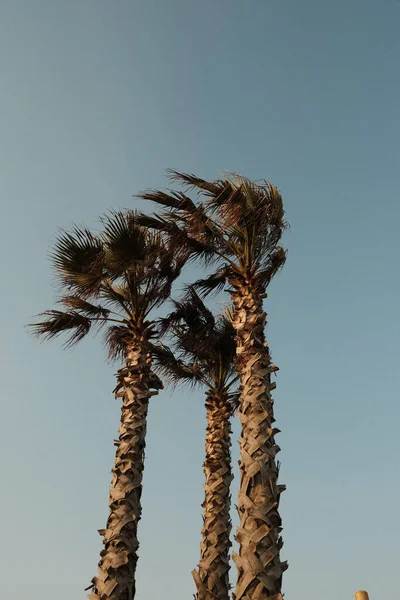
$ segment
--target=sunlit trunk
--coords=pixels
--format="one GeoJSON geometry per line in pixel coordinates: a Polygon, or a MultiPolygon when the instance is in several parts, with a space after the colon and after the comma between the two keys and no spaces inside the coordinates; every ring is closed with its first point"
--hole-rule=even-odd
{"type": "Polygon", "coordinates": [[[132,343],[127,352],[126,366],[118,371],[115,393],[116,398],[122,398],[121,422],[119,430],[119,439],[114,443],[117,447],[109,499],[109,514],[106,529],[98,531],[103,537],[104,547],[100,554],[101,558],[97,576],[92,579],[93,587],[89,600],[132,600],[135,596],[135,575],[138,556],[138,545],[137,530],[142,510],[141,501],[147,414],[150,396],[157,394],[162,385],[157,376],[151,372],[151,360],[146,341],[139,339],[136,343],[132,343]]]}
{"type": "Polygon", "coordinates": [[[205,483],[205,499],[202,505],[204,510],[200,559],[198,570],[192,572],[196,583],[198,600],[229,600],[229,558],[231,522],[230,515],[230,485],[232,480],[231,457],[231,428],[230,423],[231,409],[225,397],[209,395],[206,402],[207,417],[206,442],[205,446],[206,454],[204,465],[205,483]]]}
{"type": "Polygon", "coordinates": [[[281,518],[278,510],[281,491],[286,487],[278,484],[279,463],[274,459],[279,450],[274,438],[279,430],[273,427],[274,420],[271,390],[276,386],[271,381],[271,372],[278,370],[271,362],[264,331],[266,316],[262,306],[262,290],[253,289],[249,286],[237,287],[232,295],[235,310],[233,323],[236,331],[237,351],[236,368],[240,378],[240,403],[239,416],[241,424],[240,453],[240,487],[238,501],[238,511],[240,522],[235,538],[239,544],[239,553],[233,555],[238,571],[238,576],[234,599],[239,600],[281,600],[282,574],[288,564],[280,561],[280,551],[283,544],[281,536],[281,518]]]}

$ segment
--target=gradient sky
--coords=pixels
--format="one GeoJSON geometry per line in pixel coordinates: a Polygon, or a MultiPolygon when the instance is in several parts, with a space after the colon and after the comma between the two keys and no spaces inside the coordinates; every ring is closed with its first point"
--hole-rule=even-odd
{"type": "MultiPolygon", "coordinates": [[[[394,598],[398,579],[400,481],[399,476],[399,266],[399,200],[400,2],[396,0],[201,0],[0,0],[0,255],[2,263],[1,321],[0,518],[1,599],[8,600],[83,600],[92,576],[96,574],[101,540],[96,530],[104,527],[119,408],[112,394],[116,366],[106,364],[99,338],[87,340],[73,351],[63,352],[59,342],[40,345],[22,328],[37,312],[52,307],[56,296],[48,255],[57,228],[77,222],[95,226],[97,216],[111,207],[137,207],[131,195],[145,187],[166,186],[164,171],[168,166],[210,178],[226,168],[254,178],[268,178],[282,190],[291,231],[286,237],[288,264],[272,285],[266,305],[269,317],[268,336],[274,360],[280,367],[275,398],[282,466],[281,480],[288,485],[282,501],[285,544],[282,557],[291,563],[284,584],[287,600],[350,600],[357,589],[368,589],[372,600],[394,598]]],[[[204,411],[202,394],[180,390],[172,395],[167,390],[152,401],[149,423],[137,599],[189,600],[194,590],[190,572],[198,562],[201,520],[204,411]]],[[[239,453],[234,439],[235,465],[239,453]]]]}

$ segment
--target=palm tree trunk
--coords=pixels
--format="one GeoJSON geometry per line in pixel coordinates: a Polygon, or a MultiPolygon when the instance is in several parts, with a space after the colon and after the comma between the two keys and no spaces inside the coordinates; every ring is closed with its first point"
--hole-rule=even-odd
{"type": "Polygon", "coordinates": [[[238,502],[238,511],[240,522],[235,538],[239,544],[239,554],[232,554],[238,570],[238,576],[234,600],[281,600],[282,573],[287,567],[287,563],[280,560],[280,553],[283,543],[281,536],[281,518],[278,511],[280,495],[286,486],[278,485],[279,464],[275,458],[280,449],[275,442],[274,435],[280,431],[273,427],[274,419],[271,392],[276,383],[271,383],[271,372],[278,370],[271,362],[264,331],[266,316],[262,306],[264,291],[237,285],[231,296],[235,307],[233,322],[237,335],[237,349],[236,368],[240,377],[240,403],[239,416],[242,428],[240,442],[240,486],[238,502]]]}
{"type": "Polygon", "coordinates": [[[161,382],[151,370],[151,360],[146,341],[141,338],[128,349],[126,366],[118,371],[115,393],[116,398],[122,398],[121,422],[119,430],[119,440],[114,442],[117,448],[109,499],[109,514],[106,529],[98,531],[103,537],[104,548],[100,554],[98,576],[92,579],[92,592],[89,596],[89,600],[132,600],[135,596],[135,574],[138,557],[137,552],[139,544],[137,537],[137,530],[142,511],[141,500],[146,428],[149,398],[162,388],[161,382]]]}
{"type": "Polygon", "coordinates": [[[209,394],[206,402],[207,416],[206,442],[205,446],[206,454],[204,465],[205,481],[205,499],[202,505],[204,510],[200,561],[198,570],[192,572],[197,588],[197,600],[229,600],[229,556],[231,523],[230,514],[230,484],[233,478],[231,466],[231,427],[230,423],[231,409],[226,398],[209,394]]]}

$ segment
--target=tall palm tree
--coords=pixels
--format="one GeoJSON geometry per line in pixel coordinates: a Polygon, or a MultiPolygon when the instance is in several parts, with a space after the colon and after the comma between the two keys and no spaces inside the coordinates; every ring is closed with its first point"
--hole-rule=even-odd
{"type": "Polygon", "coordinates": [[[165,208],[160,214],[143,218],[146,225],[167,234],[176,246],[176,252],[184,248],[216,268],[208,278],[198,281],[194,287],[206,294],[228,285],[234,307],[233,322],[236,334],[237,354],[235,362],[240,381],[240,401],[239,416],[242,428],[240,442],[240,488],[238,502],[239,525],[236,535],[240,553],[233,556],[239,571],[234,600],[281,600],[282,575],[288,564],[280,559],[282,544],[279,506],[280,496],[285,486],[278,484],[279,464],[276,459],[279,448],[275,441],[274,413],[271,393],[276,384],[271,381],[271,373],[278,370],[272,363],[265,337],[266,314],[263,307],[267,287],[275,274],[284,265],[286,254],[280,242],[285,226],[283,204],[278,189],[266,181],[259,185],[238,174],[215,181],[206,181],[195,176],[171,171],[171,179],[185,186],[186,192],[153,190],[140,194],[141,198],[154,201],[165,208]],[[186,194],[189,189],[195,189],[202,201],[194,201],[186,194]]]}
{"type": "Polygon", "coordinates": [[[159,234],[153,234],[137,223],[137,214],[116,212],[102,220],[103,228],[99,235],[95,235],[86,228],[76,228],[70,233],[61,233],[55,245],[53,263],[63,294],[60,303],[64,310],[49,310],[41,314],[42,321],[32,326],[38,337],[49,339],[64,333],[68,334],[66,346],[76,344],[92,330],[106,326],[104,340],[111,358],[120,358],[124,364],[118,371],[115,396],[122,400],[121,419],[109,499],[109,513],[106,528],[100,531],[104,543],[97,576],[92,579],[90,600],[132,600],[135,595],[135,574],[138,557],[138,545],[137,530],[142,511],[141,500],[147,415],[150,397],[158,393],[163,384],[152,370],[151,344],[156,332],[153,322],[148,320],[150,312],[169,297],[172,283],[179,274],[184,260],[174,260],[159,234]]]}
{"type": "Polygon", "coordinates": [[[231,464],[231,429],[230,420],[237,404],[237,377],[233,363],[235,352],[235,333],[228,314],[216,319],[192,289],[187,298],[180,302],[175,302],[175,310],[162,323],[162,330],[172,333],[174,345],[172,350],[164,345],[158,345],[154,352],[156,363],[163,377],[174,383],[187,382],[204,386],[206,390],[206,416],[207,420],[204,469],[205,479],[205,488],[202,536],[198,569],[192,572],[197,588],[197,599],[202,600],[229,600],[229,558],[231,522],[230,513],[230,485],[233,478],[231,464]]]}

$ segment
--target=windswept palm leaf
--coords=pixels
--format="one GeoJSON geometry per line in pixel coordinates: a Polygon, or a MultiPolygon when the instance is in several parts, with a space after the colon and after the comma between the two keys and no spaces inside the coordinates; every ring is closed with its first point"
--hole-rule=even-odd
{"type": "Polygon", "coordinates": [[[184,249],[194,258],[199,258],[208,263],[219,262],[218,271],[227,268],[235,274],[239,273],[245,276],[254,275],[253,266],[261,270],[269,265],[270,257],[279,246],[279,242],[286,226],[284,215],[282,199],[277,189],[269,183],[257,184],[252,182],[240,175],[211,182],[206,181],[191,175],[171,171],[171,178],[189,188],[194,189],[205,196],[204,202],[191,202],[190,209],[183,208],[175,198],[176,192],[144,192],[140,197],[150,199],[168,209],[153,217],[144,217],[144,222],[148,226],[164,232],[176,248],[184,249]]]}
{"type": "Polygon", "coordinates": [[[194,362],[190,364],[184,363],[183,360],[179,360],[171,349],[164,344],[159,343],[152,345],[152,351],[157,369],[162,379],[173,385],[177,385],[179,383],[189,383],[192,385],[199,383],[203,380],[201,367],[199,363],[194,362]]]}
{"type": "Polygon", "coordinates": [[[216,293],[222,290],[227,282],[229,274],[229,267],[225,266],[218,271],[212,274],[208,277],[204,279],[199,279],[192,285],[193,289],[199,290],[202,296],[206,296],[211,294],[216,293]]]}
{"type": "Polygon", "coordinates": [[[173,181],[183,184],[190,189],[197,190],[200,192],[204,192],[211,197],[218,197],[224,190],[224,188],[220,181],[207,181],[196,176],[192,174],[187,174],[171,169],[167,169],[167,173],[169,174],[169,178],[173,181]]]}
{"type": "Polygon", "coordinates": [[[39,314],[43,321],[30,325],[35,336],[44,340],[48,340],[58,336],[62,333],[68,332],[69,334],[65,343],[65,347],[71,346],[82,340],[90,331],[93,321],[86,316],[76,311],[72,311],[64,312],[56,310],[49,310],[39,314]]]}
{"type": "Polygon", "coordinates": [[[66,296],[61,299],[60,303],[64,305],[65,307],[75,309],[79,311],[89,317],[102,317],[105,319],[109,316],[110,312],[109,310],[99,305],[92,304],[80,297],[75,295],[76,296],[66,296]]]}
{"type": "Polygon", "coordinates": [[[188,211],[189,212],[195,209],[195,205],[191,199],[182,192],[178,191],[171,191],[170,193],[164,192],[157,190],[151,190],[142,193],[138,196],[142,199],[154,201],[155,202],[166,207],[171,208],[188,211]]]}

